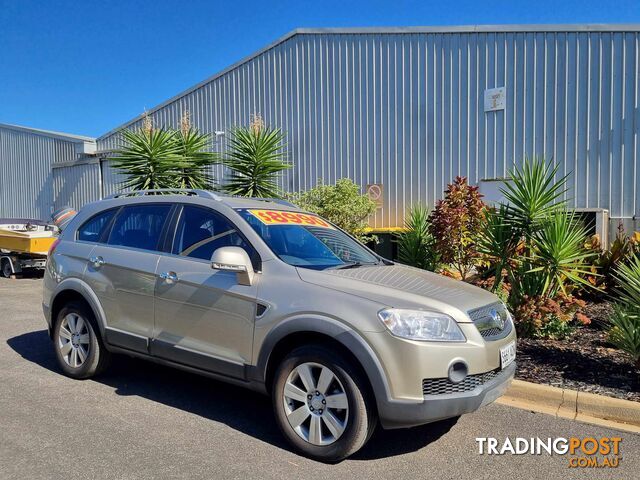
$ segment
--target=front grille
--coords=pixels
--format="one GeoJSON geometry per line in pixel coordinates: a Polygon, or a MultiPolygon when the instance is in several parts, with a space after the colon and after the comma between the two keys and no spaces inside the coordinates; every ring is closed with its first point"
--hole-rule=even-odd
{"type": "MultiPolygon", "coordinates": [[[[497,327],[493,327],[482,331],[480,332],[482,337],[488,338],[495,337],[501,335],[504,331],[504,329],[501,329],[497,327]]],[[[505,328],[506,330],[506,326],[505,324],[505,328]]]]}
{"type": "Polygon", "coordinates": [[[505,305],[501,302],[497,302],[468,312],[469,316],[476,326],[482,337],[486,340],[497,340],[503,338],[508,335],[513,327],[513,323],[505,305]],[[496,314],[505,323],[501,329],[493,315],[496,314]]]}
{"type": "Polygon", "coordinates": [[[460,393],[471,391],[480,386],[499,376],[502,372],[499,368],[491,371],[479,374],[469,375],[460,383],[452,383],[448,378],[424,379],[422,383],[423,395],[438,395],[460,393]]]}

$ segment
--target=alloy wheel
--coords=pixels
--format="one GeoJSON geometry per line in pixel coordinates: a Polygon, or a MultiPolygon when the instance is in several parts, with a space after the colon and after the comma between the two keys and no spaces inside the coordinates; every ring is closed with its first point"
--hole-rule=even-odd
{"type": "Polygon", "coordinates": [[[349,409],[346,391],[338,378],[331,369],[321,364],[308,362],[298,365],[289,375],[285,383],[283,400],[285,412],[290,425],[301,438],[314,445],[321,446],[329,445],[338,440],[345,430],[349,419],[349,409]]]}
{"type": "Polygon", "coordinates": [[[58,347],[62,357],[67,364],[73,368],[77,368],[83,365],[89,355],[90,343],[90,333],[87,321],[79,315],[75,313],[70,313],[63,318],[59,328],[58,335],[58,347]]]}

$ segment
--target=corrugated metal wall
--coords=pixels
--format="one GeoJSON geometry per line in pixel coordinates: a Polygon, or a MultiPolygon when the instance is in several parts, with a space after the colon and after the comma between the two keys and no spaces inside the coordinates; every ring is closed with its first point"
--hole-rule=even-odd
{"type": "Polygon", "coordinates": [[[21,127],[0,125],[0,217],[48,219],[55,208],[68,205],[78,208],[87,203],[100,198],[101,186],[97,159],[87,165],[76,153],[75,144],[90,141],[88,138],[42,131],[21,127]]]}
{"type": "Polygon", "coordinates": [[[77,210],[87,203],[99,200],[101,196],[100,164],[97,160],[90,163],[83,163],[76,165],[60,167],[55,167],[53,170],[54,209],[68,206],[77,210]]]}
{"type": "Polygon", "coordinates": [[[29,218],[43,219],[51,216],[53,205],[53,180],[51,170],[51,166],[55,158],[74,158],[74,144],[57,139],[0,127],[0,217],[29,218]]]}
{"type": "MultiPolygon", "coordinates": [[[[613,218],[634,218],[640,202],[637,165],[640,122],[639,95],[640,86],[638,25],[625,31],[605,31],[601,28],[569,28],[565,31],[477,31],[445,33],[436,31],[337,33],[333,31],[296,34],[151,112],[159,125],[176,125],[183,110],[188,109],[196,126],[205,131],[228,130],[234,125],[247,124],[252,113],[260,113],[268,124],[287,131],[289,159],[295,166],[281,181],[288,190],[306,190],[322,179],[330,183],[341,177],[350,177],[360,184],[380,183],[384,184],[384,208],[375,216],[374,227],[401,226],[404,210],[413,202],[433,204],[456,174],[468,176],[472,182],[506,175],[510,166],[529,155],[544,155],[560,165],[559,175],[571,173],[568,196],[576,207],[608,207],[613,218]],[[506,109],[495,112],[483,112],[484,89],[506,86],[506,109]]],[[[118,136],[112,133],[98,140],[98,150],[112,149],[118,136]]],[[[106,173],[104,189],[107,194],[117,186],[106,173]]]]}

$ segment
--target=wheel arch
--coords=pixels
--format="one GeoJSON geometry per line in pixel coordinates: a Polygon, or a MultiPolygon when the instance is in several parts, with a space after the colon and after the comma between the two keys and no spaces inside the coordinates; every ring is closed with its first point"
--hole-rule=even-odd
{"type": "Polygon", "coordinates": [[[255,369],[256,380],[264,383],[265,389],[269,393],[273,377],[278,365],[285,355],[294,348],[309,343],[317,343],[329,345],[337,349],[347,357],[352,360],[367,382],[376,403],[385,398],[389,398],[389,389],[385,374],[377,355],[364,339],[356,332],[336,320],[319,317],[297,318],[282,322],[268,334],[262,344],[255,369]]]}
{"type": "Polygon", "coordinates": [[[85,282],[78,279],[67,279],[60,283],[57,287],[52,297],[50,312],[51,326],[50,335],[52,335],[54,323],[60,310],[71,301],[79,301],[83,302],[90,308],[93,313],[99,328],[101,337],[104,338],[105,320],[104,312],[97,297],[85,282]]]}

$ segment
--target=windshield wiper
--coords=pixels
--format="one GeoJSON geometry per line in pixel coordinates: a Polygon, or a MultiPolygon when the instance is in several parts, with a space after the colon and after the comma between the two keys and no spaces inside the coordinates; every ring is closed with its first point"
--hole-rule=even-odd
{"type": "Polygon", "coordinates": [[[332,268],[336,270],[356,268],[364,266],[378,265],[380,263],[368,262],[351,262],[349,263],[345,263],[345,264],[334,267],[332,268]]]}

